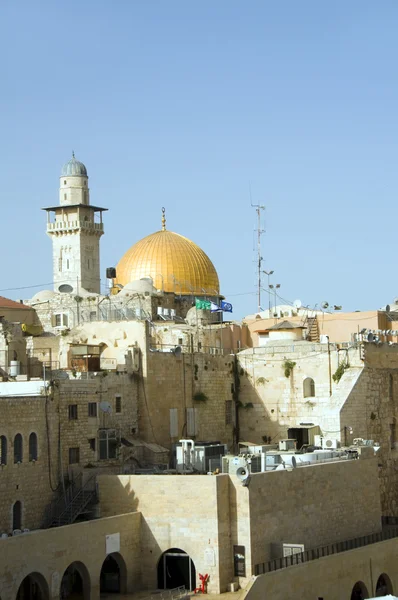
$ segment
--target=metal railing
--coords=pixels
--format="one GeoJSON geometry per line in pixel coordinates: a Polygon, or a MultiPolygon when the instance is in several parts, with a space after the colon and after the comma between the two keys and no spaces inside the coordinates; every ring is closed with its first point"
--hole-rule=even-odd
{"type": "Polygon", "coordinates": [[[163,352],[165,353],[172,352],[177,348],[175,347],[180,347],[183,353],[202,353],[216,355],[228,355],[238,353],[245,348],[236,349],[228,347],[223,348],[211,346],[203,346],[197,343],[192,345],[171,344],[167,344],[157,343],[159,344],[151,343],[150,346],[150,352],[163,352]]]}
{"type": "Polygon", "coordinates": [[[153,594],[142,599],[143,600],[182,600],[189,597],[189,593],[183,585],[179,587],[167,590],[163,590],[159,593],[153,594]]]}
{"type": "Polygon", "coordinates": [[[256,564],[254,568],[254,574],[259,575],[319,559],[323,557],[344,552],[362,547],[387,540],[398,537],[398,527],[392,527],[380,532],[324,546],[319,547],[295,554],[271,560],[267,562],[256,564]]]}

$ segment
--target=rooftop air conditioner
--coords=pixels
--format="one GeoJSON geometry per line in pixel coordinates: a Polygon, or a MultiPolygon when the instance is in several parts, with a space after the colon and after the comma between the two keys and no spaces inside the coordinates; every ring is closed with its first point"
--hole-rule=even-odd
{"type": "Polygon", "coordinates": [[[336,439],[327,438],[323,438],[323,449],[336,449],[338,448],[340,444],[338,440],[336,439]]]}
{"type": "Polygon", "coordinates": [[[13,536],[20,535],[22,533],[21,529],[17,529],[13,530],[13,536]]]}

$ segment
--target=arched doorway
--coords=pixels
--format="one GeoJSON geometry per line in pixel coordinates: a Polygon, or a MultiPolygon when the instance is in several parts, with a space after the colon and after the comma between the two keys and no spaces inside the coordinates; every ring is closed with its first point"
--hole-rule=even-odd
{"type": "Polygon", "coordinates": [[[60,600],[90,600],[90,591],[91,587],[90,578],[88,571],[84,564],[80,562],[74,562],[68,566],[63,575],[60,588],[60,600]]]}
{"type": "Polygon", "coordinates": [[[48,600],[49,596],[49,592],[48,585],[43,575],[34,572],[26,576],[20,584],[16,598],[16,600],[48,600]]]}
{"type": "Polygon", "coordinates": [[[177,587],[184,586],[186,590],[193,591],[196,586],[196,570],[193,561],[186,552],[178,548],[171,548],[162,554],[158,563],[158,589],[172,589],[177,587]]]}
{"type": "Polygon", "coordinates": [[[355,584],[352,590],[351,596],[351,600],[364,600],[368,598],[369,598],[368,592],[366,587],[364,583],[360,581],[356,583],[355,584]]]}
{"type": "Polygon", "coordinates": [[[123,557],[118,553],[112,553],[107,556],[104,561],[101,569],[100,580],[100,593],[126,593],[127,581],[127,569],[123,557]]]}
{"type": "Polygon", "coordinates": [[[392,596],[393,592],[393,589],[391,581],[389,577],[389,576],[384,573],[379,576],[379,577],[377,581],[376,588],[376,597],[382,597],[391,594],[392,596]]]}

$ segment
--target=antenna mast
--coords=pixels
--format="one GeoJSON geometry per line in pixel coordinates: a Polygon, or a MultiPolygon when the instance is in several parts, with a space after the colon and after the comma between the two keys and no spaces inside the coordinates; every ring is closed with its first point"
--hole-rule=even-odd
{"type": "Polygon", "coordinates": [[[261,267],[263,259],[261,252],[261,237],[265,230],[261,228],[261,211],[266,209],[264,205],[254,205],[251,200],[251,206],[256,209],[257,217],[257,264],[257,280],[258,302],[258,309],[259,313],[262,309],[261,304],[261,267]]]}

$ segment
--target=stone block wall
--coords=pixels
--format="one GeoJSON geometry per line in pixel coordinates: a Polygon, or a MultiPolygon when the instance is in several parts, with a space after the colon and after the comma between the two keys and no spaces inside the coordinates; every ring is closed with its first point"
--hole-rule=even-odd
{"type": "Polygon", "coordinates": [[[52,500],[54,492],[59,483],[58,424],[58,417],[57,404],[43,396],[27,397],[0,397],[1,420],[0,425],[0,435],[7,438],[7,464],[0,466],[0,533],[9,533],[13,530],[12,519],[14,502],[20,501],[22,506],[22,528],[36,529],[42,526],[46,508],[52,500]],[[23,439],[23,455],[21,464],[14,463],[14,450],[13,445],[16,434],[21,434],[23,439]],[[38,451],[37,460],[33,461],[29,460],[29,437],[31,433],[37,433],[38,451]],[[47,452],[50,448],[50,458],[47,452]]]}
{"type": "Polygon", "coordinates": [[[231,405],[226,405],[226,402],[232,402],[232,386],[234,379],[232,370],[233,356],[215,356],[197,353],[191,354],[182,354],[178,357],[171,353],[148,353],[145,367],[144,378],[139,389],[139,433],[144,439],[158,443],[168,448],[175,442],[184,437],[207,441],[219,441],[233,447],[233,422],[226,413],[231,405]],[[171,427],[170,409],[175,409],[176,428],[171,427]]]}

